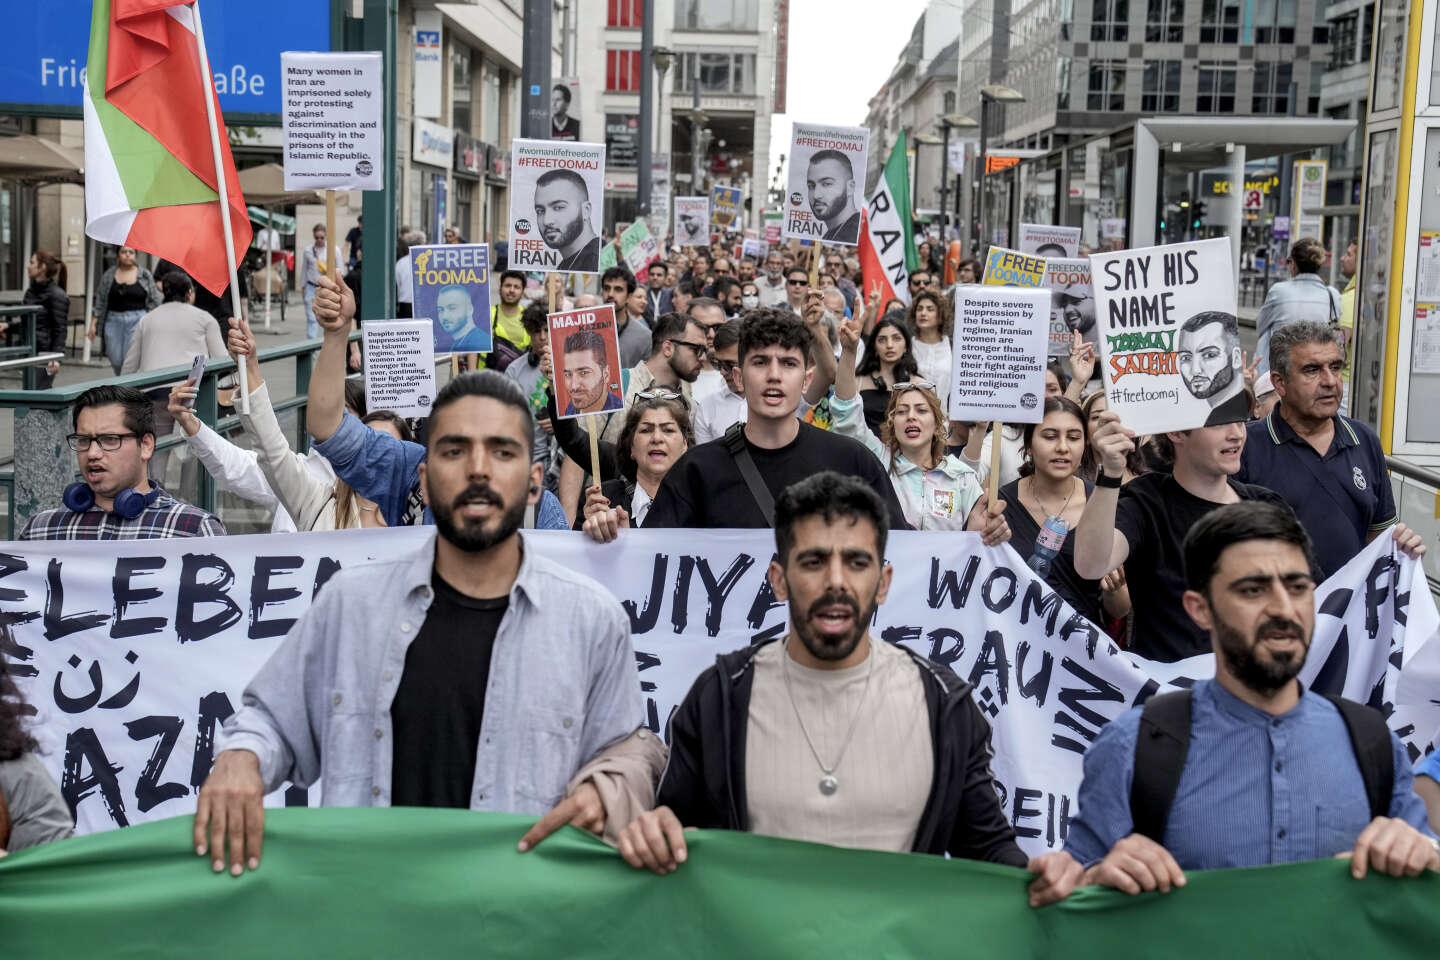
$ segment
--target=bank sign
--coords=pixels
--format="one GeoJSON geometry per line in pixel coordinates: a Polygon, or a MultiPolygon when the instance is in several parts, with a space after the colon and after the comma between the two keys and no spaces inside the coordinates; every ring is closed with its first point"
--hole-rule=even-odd
{"type": "MultiPolygon", "coordinates": [[[[221,109],[226,113],[277,114],[282,113],[281,50],[330,50],[330,0],[208,0],[201,9],[207,47],[221,109]]],[[[0,49],[0,104],[26,107],[42,113],[52,109],[57,115],[76,115],[80,111],[91,21],[91,0],[45,0],[41,3],[8,4],[0,49]]]]}

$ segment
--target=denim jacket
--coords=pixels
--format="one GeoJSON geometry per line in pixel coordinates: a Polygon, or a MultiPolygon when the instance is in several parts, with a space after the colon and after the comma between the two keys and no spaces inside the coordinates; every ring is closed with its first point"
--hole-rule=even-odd
{"type": "MultiPolygon", "coordinates": [[[[433,535],[418,549],[390,560],[347,567],[333,577],[245,689],[241,708],[224,723],[215,750],[245,749],[256,753],[268,793],[287,781],[303,787],[321,780],[324,806],[386,806],[390,804],[394,745],[390,709],[403,673],[408,648],[423,623],[433,596],[431,581],[435,543],[433,535]]],[[[562,799],[570,779],[605,747],[631,735],[645,720],[628,616],[613,596],[596,582],[539,556],[522,538],[523,558],[494,642],[471,795],[471,809],[542,815],[562,799]]]]}
{"type": "Polygon", "coordinates": [[[1308,320],[1334,325],[1339,323],[1342,315],[1341,295],[1315,274],[1301,273],[1291,280],[1278,283],[1271,287],[1257,315],[1256,322],[1258,340],[1256,349],[1260,359],[1258,374],[1262,376],[1270,371],[1269,358],[1269,343],[1274,331],[1285,325],[1308,320]]]}

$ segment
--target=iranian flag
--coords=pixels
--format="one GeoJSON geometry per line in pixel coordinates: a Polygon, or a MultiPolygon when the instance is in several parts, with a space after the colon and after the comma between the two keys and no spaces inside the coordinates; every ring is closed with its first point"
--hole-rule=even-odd
{"type": "Polygon", "coordinates": [[[134,247],[176,263],[207,289],[220,296],[228,284],[231,264],[227,263],[212,143],[207,116],[206,96],[214,103],[235,251],[241,255],[250,245],[251,229],[210,75],[202,72],[193,5],[154,0],[94,0],[85,91],[86,233],[95,240],[134,247]]]}
{"type": "Polygon", "coordinates": [[[881,285],[881,305],[893,298],[909,304],[908,275],[918,264],[918,253],[914,245],[909,193],[906,136],[902,130],[891,152],[875,189],[867,200],[859,249],[866,299],[876,284],[881,285]]]}

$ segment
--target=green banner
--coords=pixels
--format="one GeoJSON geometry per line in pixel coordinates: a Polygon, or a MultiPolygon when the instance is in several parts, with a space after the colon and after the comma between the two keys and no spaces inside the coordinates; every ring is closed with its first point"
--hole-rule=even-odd
{"type": "Polygon", "coordinates": [[[1024,872],[1009,868],[926,856],[864,852],[722,832],[692,832],[688,862],[665,878],[632,869],[600,841],[569,828],[526,855],[515,851],[529,818],[448,810],[390,809],[268,810],[262,868],[240,878],[212,875],[207,860],[193,856],[188,816],[92,835],[10,855],[0,862],[0,955],[6,957],[299,958],[614,958],[865,957],[1098,958],[1433,957],[1440,942],[1440,877],[1352,879],[1343,860],[1190,875],[1188,886],[1167,895],[1131,896],[1090,888],[1042,911],[1026,906],[1024,872]]]}

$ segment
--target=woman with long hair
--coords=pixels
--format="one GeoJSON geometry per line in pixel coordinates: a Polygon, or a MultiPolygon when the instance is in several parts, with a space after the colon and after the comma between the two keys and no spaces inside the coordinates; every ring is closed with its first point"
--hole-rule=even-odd
{"type": "Polygon", "coordinates": [[[988,513],[984,491],[974,472],[959,458],[946,453],[947,422],[932,383],[917,380],[892,383],[878,434],[866,425],[858,398],[855,354],[860,340],[859,321],[850,320],[841,325],[839,335],[842,347],[832,402],[832,430],[856,438],[875,454],[887,470],[908,523],[920,530],[973,530],[983,533],[986,544],[1003,543],[1011,534],[999,510],[988,513]]]}
{"type": "MultiPolygon", "coordinates": [[[[1109,408],[1104,389],[1099,389],[1087,396],[1080,405],[1083,420],[1086,425],[1087,438],[1094,434],[1100,415],[1109,408]]],[[[1141,438],[1127,454],[1122,484],[1150,471],[1143,450],[1148,447],[1148,438],[1141,438]]],[[[1093,483],[1099,473],[1100,455],[1092,443],[1087,442],[1080,466],[1079,474],[1085,481],[1093,483]]]]}
{"type": "MultiPolygon", "coordinates": [[[[37,353],[62,352],[66,345],[70,300],[64,288],[67,281],[67,271],[64,262],[48,251],[38,250],[33,252],[27,265],[27,273],[30,283],[23,295],[22,302],[28,305],[40,305],[42,309],[35,328],[35,345],[37,353]]],[[[36,389],[49,389],[60,366],[58,361],[51,361],[37,376],[36,389]]]]}
{"type": "Polygon", "coordinates": [[[875,323],[869,335],[865,337],[863,356],[857,367],[853,352],[848,361],[842,356],[839,365],[849,364],[860,384],[860,395],[865,423],[871,431],[878,431],[884,419],[891,387],[894,383],[911,381],[919,377],[918,366],[912,352],[912,337],[903,315],[892,313],[883,316],[875,323]]]}
{"type": "MultiPolygon", "coordinates": [[[[24,727],[25,705],[11,678],[5,653],[0,652],[0,857],[9,852],[67,838],[73,834],[73,821],[67,804],[60,791],[35,753],[38,744],[24,727]]],[[[0,644],[0,651],[9,643],[9,626],[2,627],[6,644],[0,644]]]]}
{"type": "Polygon", "coordinates": [[[88,337],[92,341],[101,334],[105,350],[115,374],[119,376],[133,333],[145,314],[162,304],[162,295],[150,271],[138,265],[135,248],[122,245],[117,252],[117,263],[103,273],[97,285],[88,337]]]}
{"type": "Polygon", "coordinates": [[[913,338],[911,346],[920,377],[934,383],[943,407],[948,408],[953,358],[951,342],[953,323],[953,310],[948,309],[944,298],[928,290],[922,290],[914,295],[908,310],[907,319],[913,338]]]}
{"type": "Polygon", "coordinates": [[[1019,479],[1000,487],[1000,499],[1006,503],[1005,514],[1014,534],[1013,547],[1066,602],[1092,622],[1114,633],[1116,622],[1128,615],[1130,604],[1122,568],[1099,580],[1086,580],[1075,573],[1073,531],[1078,525],[1094,486],[1078,475],[1081,459],[1088,446],[1088,432],[1081,408],[1064,396],[1046,398],[1042,423],[1024,425],[1022,437],[1024,460],[1019,479]],[[1058,552],[1046,563],[1033,559],[1039,540],[1058,552]]]}

